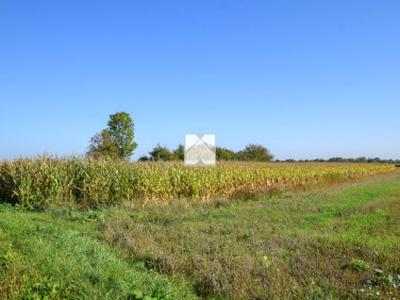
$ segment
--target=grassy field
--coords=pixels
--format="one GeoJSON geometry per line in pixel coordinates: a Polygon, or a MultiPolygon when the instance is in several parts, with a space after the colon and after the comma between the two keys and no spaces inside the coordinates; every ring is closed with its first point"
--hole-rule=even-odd
{"type": "Polygon", "coordinates": [[[167,202],[146,202],[134,201],[88,210],[67,201],[62,206],[51,204],[42,207],[42,211],[28,211],[20,206],[0,205],[0,298],[85,298],[89,299],[212,298],[262,299],[269,298],[399,298],[400,254],[400,171],[361,180],[365,175],[345,185],[339,185],[343,180],[332,181],[336,186],[315,185],[308,191],[284,189],[266,196],[239,194],[235,197],[221,197],[205,201],[194,201],[183,198],[167,202]]]}

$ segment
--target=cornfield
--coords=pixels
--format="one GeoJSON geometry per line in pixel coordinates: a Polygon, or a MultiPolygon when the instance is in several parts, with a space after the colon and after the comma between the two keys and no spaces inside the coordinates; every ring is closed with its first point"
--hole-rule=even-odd
{"type": "Polygon", "coordinates": [[[302,187],[317,185],[321,186],[353,179],[359,179],[395,170],[395,165],[379,164],[303,163],[260,163],[228,162],[220,163],[215,167],[184,167],[183,163],[176,162],[172,163],[153,162],[139,163],[89,160],[77,158],[67,158],[61,159],[49,157],[41,157],[34,159],[21,159],[13,161],[4,161],[0,163],[0,200],[24,206],[40,206],[47,203],[56,203],[68,201],[88,206],[111,204],[126,201],[144,200],[163,201],[179,198],[202,199],[221,197],[230,197],[242,191],[253,191],[264,192],[269,190],[302,187]]]}

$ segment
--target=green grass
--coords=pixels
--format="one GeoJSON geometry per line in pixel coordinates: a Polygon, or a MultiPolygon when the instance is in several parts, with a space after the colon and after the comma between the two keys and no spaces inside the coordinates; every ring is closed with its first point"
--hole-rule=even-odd
{"type": "Polygon", "coordinates": [[[344,186],[306,193],[290,193],[247,200],[222,198],[206,201],[179,200],[168,203],[149,204],[127,203],[95,210],[82,211],[76,208],[51,206],[42,212],[21,211],[6,205],[0,205],[0,298],[27,298],[36,296],[53,298],[136,299],[146,295],[156,298],[235,298],[239,299],[294,298],[324,299],[329,298],[399,298],[400,248],[400,171],[344,186]]]}
{"type": "Polygon", "coordinates": [[[0,208],[0,298],[21,299],[39,298],[114,299],[140,299],[144,297],[175,299],[186,295],[191,298],[193,294],[191,289],[184,280],[175,277],[158,274],[150,271],[141,264],[130,261],[122,251],[116,247],[104,243],[101,238],[101,231],[97,228],[102,221],[102,215],[91,212],[74,212],[58,209],[48,211],[44,213],[32,212],[22,212],[3,204],[0,208]]]}

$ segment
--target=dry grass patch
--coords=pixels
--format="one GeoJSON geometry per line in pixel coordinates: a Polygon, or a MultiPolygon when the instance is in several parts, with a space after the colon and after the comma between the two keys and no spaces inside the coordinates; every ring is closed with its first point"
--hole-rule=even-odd
{"type": "Polygon", "coordinates": [[[204,297],[252,298],[257,299],[283,297],[307,298],[366,297],[368,292],[400,297],[399,290],[376,276],[373,270],[378,268],[395,276],[393,269],[399,263],[400,243],[399,231],[400,219],[400,173],[395,173],[381,178],[377,177],[361,183],[333,190],[282,199],[268,197],[246,202],[233,201],[219,206],[197,204],[193,206],[185,202],[161,206],[149,205],[145,207],[131,206],[122,210],[115,208],[110,221],[105,224],[105,239],[111,243],[117,243],[127,251],[134,260],[145,260],[148,268],[167,274],[182,274],[194,279],[197,293],[204,297]],[[349,263],[357,265],[357,261],[365,262],[371,268],[358,270],[346,267],[349,263]]]}

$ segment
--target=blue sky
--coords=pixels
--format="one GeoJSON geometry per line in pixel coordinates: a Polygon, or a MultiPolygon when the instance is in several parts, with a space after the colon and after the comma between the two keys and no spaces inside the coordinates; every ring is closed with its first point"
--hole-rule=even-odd
{"type": "Polygon", "coordinates": [[[85,153],[91,136],[105,128],[110,114],[121,111],[128,111],[135,123],[135,140],[139,144],[133,159],[145,154],[158,143],[173,148],[184,141],[184,133],[216,133],[217,146],[239,150],[249,143],[259,143],[267,147],[279,159],[329,158],[334,156],[400,158],[400,1],[104,1],[13,1],[0,2],[0,104],[1,110],[0,159],[12,159],[19,156],[30,156],[45,152],[62,155],[85,153]]]}

